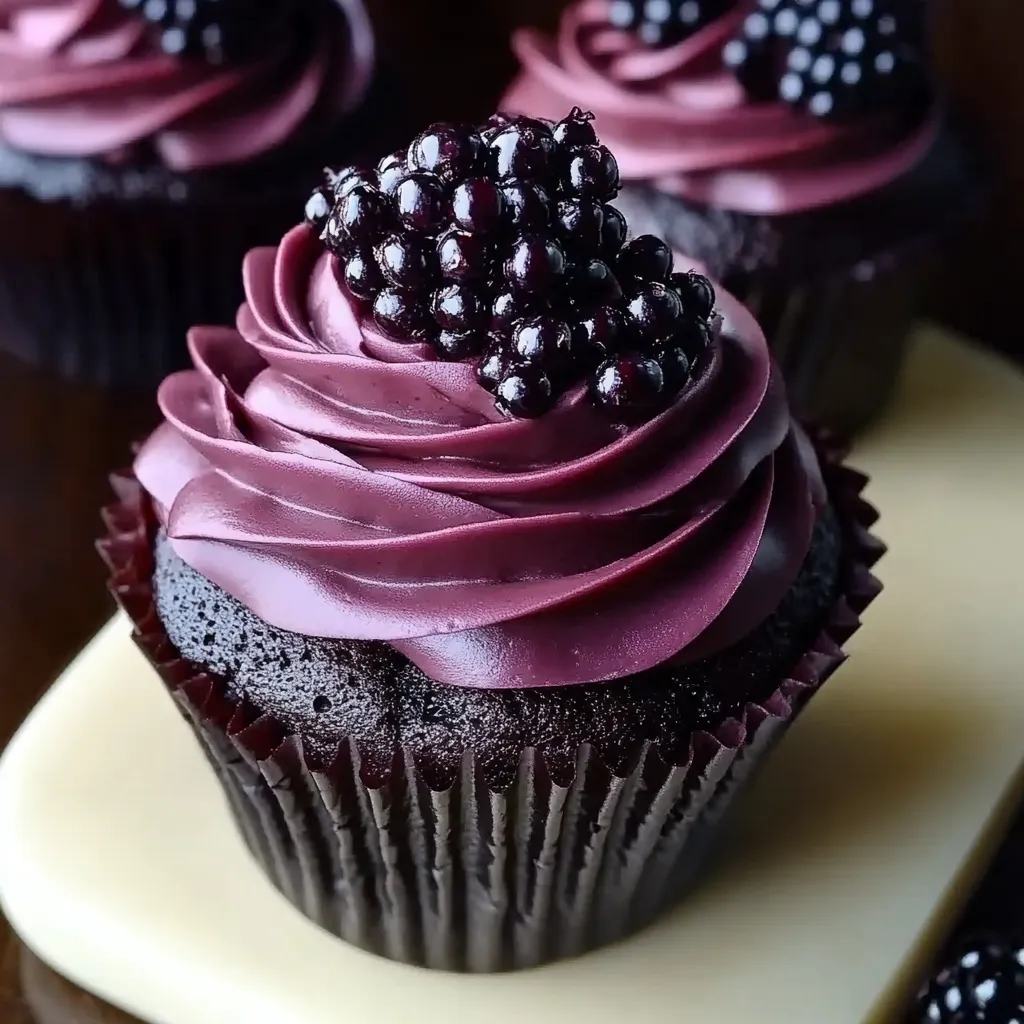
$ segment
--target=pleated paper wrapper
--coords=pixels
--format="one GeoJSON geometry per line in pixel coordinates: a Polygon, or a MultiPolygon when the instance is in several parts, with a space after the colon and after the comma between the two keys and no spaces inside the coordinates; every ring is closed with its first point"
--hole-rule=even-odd
{"type": "Polygon", "coordinates": [[[580,746],[571,778],[559,778],[549,770],[543,751],[524,749],[512,784],[498,790],[489,785],[473,750],[465,750],[457,776],[443,790],[429,786],[411,749],[395,749],[389,774],[370,773],[353,741],[343,740],[332,763],[317,763],[282,723],[233,697],[225,680],[180,657],[165,633],[154,606],[152,544],[157,526],[147,498],[130,474],[114,478],[118,502],[104,511],[108,534],[98,545],[111,570],[111,589],[134,625],[134,636],[188,720],[220,781],[246,843],[275,886],[310,919],[348,942],[397,961],[448,970],[486,972],[523,968],[584,952],[634,932],[679,900],[697,879],[722,829],[722,821],[752,773],[810,697],[845,659],[841,647],[859,627],[861,613],[881,589],[871,570],[885,547],[868,532],[878,515],[861,496],[867,478],[839,464],[838,453],[825,453],[826,479],[845,528],[846,561],[840,594],[815,642],[768,699],[692,737],[686,761],[669,764],[649,742],[627,759],[628,774],[613,773],[594,745],[580,746]]]}

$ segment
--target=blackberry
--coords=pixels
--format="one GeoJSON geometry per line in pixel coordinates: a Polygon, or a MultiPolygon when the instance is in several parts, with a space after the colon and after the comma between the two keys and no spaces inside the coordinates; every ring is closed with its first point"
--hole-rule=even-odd
{"type": "Polygon", "coordinates": [[[387,194],[393,194],[396,189],[406,178],[410,174],[405,150],[391,154],[380,161],[377,168],[377,184],[380,190],[387,194]]]}
{"type": "Polygon", "coordinates": [[[508,415],[518,418],[534,418],[548,411],[552,407],[553,389],[550,379],[540,366],[529,366],[513,365],[498,383],[495,393],[498,407],[508,415]]]}
{"type": "Polygon", "coordinates": [[[911,1017],[912,1024],[1024,1024],[1024,938],[1004,939],[993,936],[979,936],[967,942],[923,987],[917,997],[911,1017]]]}
{"type": "Polygon", "coordinates": [[[120,0],[121,7],[138,15],[150,25],[163,52],[173,56],[201,58],[211,64],[217,65],[249,59],[273,42],[288,28],[290,11],[286,0],[166,0],[120,0]]]}
{"type": "Polygon", "coordinates": [[[669,246],[656,236],[647,234],[634,238],[623,247],[616,258],[616,269],[624,280],[644,280],[666,282],[673,270],[673,254],[669,246]]]}
{"type": "Polygon", "coordinates": [[[502,340],[494,340],[480,361],[477,368],[477,378],[482,387],[493,394],[497,391],[499,385],[512,365],[512,358],[502,340]]]}
{"type": "Polygon", "coordinates": [[[331,173],[306,204],[306,221],[334,256],[334,275],[377,328],[397,341],[429,342],[438,358],[454,361],[476,360],[477,379],[507,416],[532,417],[546,413],[570,388],[587,383],[595,402],[618,420],[631,422],[662,409],[688,382],[691,367],[709,341],[714,292],[709,282],[695,275],[673,274],[671,249],[649,234],[628,243],[626,218],[610,204],[619,188],[616,160],[600,143],[589,115],[576,107],[560,122],[497,115],[481,128],[438,124],[419,135],[407,149],[385,156],[374,170],[351,168],[331,173]]]}
{"type": "Polygon", "coordinates": [[[682,41],[726,14],[737,5],[738,0],[611,0],[609,7],[609,21],[617,28],[635,32],[644,43],[652,47],[665,47],[682,41]]]}
{"type": "Polygon", "coordinates": [[[893,109],[917,113],[930,97],[925,56],[927,37],[924,0],[759,0],[757,9],[746,18],[740,34],[725,45],[722,57],[754,101],[780,100],[820,118],[840,120],[893,109]]]}
{"type": "Polygon", "coordinates": [[[314,190],[306,204],[304,212],[306,223],[310,225],[317,234],[321,235],[326,226],[331,213],[334,200],[333,192],[330,187],[325,185],[314,190]]]}
{"type": "Polygon", "coordinates": [[[598,368],[592,386],[593,393],[598,403],[624,420],[639,418],[656,409],[662,399],[665,388],[664,374],[658,362],[652,357],[636,352],[630,352],[606,361],[598,368]]]}

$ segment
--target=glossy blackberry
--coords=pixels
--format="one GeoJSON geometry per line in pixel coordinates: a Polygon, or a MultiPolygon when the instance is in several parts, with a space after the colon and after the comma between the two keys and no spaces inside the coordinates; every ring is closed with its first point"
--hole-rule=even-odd
{"type": "Polygon", "coordinates": [[[511,354],[516,361],[526,364],[536,364],[553,369],[564,365],[568,360],[570,351],[571,335],[569,326],[565,322],[550,316],[538,316],[519,321],[512,333],[511,342],[511,354]]]}
{"type": "Polygon", "coordinates": [[[664,396],[665,388],[664,374],[657,360],[648,355],[637,352],[629,352],[606,361],[597,369],[592,386],[592,392],[598,404],[626,422],[642,417],[658,408],[664,396]]]}
{"type": "Polygon", "coordinates": [[[586,145],[597,145],[599,141],[596,131],[593,126],[594,115],[575,106],[565,118],[555,124],[552,130],[554,141],[561,146],[572,147],[586,145]]]}
{"type": "Polygon", "coordinates": [[[378,292],[385,287],[385,282],[375,258],[371,253],[356,251],[343,264],[339,263],[342,273],[342,280],[345,286],[355,297],[364,301],[372,301],[378,292]]]}
{"type": "Polygon", "coordinates": [[[402,150],[389,155],[381,160],[377,167],[377,187],[386,194],[393,194],[399,184],[407,178],[410,172],[406,157],[406,151],[402,150]]]}
{"type": "Polygon", "coordinates": [[[391,190],[398,221],[407,231],[425,235],[435,235],[447,225],[447,198],[444,190],[437,178],[431,175],[413,173],[399,180],[391,190]]]}
{"type": "Polygon", "coordinates": [[[467,285],[449,284],[434,294],[432,305],[433,316],[441,329],[457,333],[465,333],[487,329],[489,318],[489,313],[478,292],[467,285]]]}
{"type": "Polygon", "coordinates": [[[161,49],[168,55],[202,59],[211,64],[218,65],[252,58],[277,40],[282,32],[289,29],[289,8],[286,0],[166,0],[120,0],[120,6],[144,19],[152,29],[161,49]]]}
{"type": "Polygon", "coordinates": [[[618,166],[614,157],[606,147],[595,145],[587,145],[572,149],[568,155],[564,175],[565,183],[571,194],[581,197],[603,202],[613,198],[619,193],[620,181],[618,166]]]}
{"type": "Polygon", "coordinates": [[[673,274],[668,278],[668,286],[673,289],[679,297],[686,315],[706,320],[711,317],[716,299],[716,295],[713,287],[707,278],[693,271],[673,274]]]}
{"type": "Polygon", "coordinates": [[[481,350],[485,348],[488,340],[487,335],[472,331],[462,332],[441,329],[434,340],[434,345],[440,357],[448,361],[462,361],[480,354],[481,350]]]}
{"type": "Polygon", "coordinates": [[[493,394],[497,391],[499,385],[509,370],[513,361],[503,339],[492,339],[490,345],[478,364],[477,369],[477,379],[483,388],[493,394]]]}
{"type": "Polygon", "coordinates": [[[387,336],[415,341],[425,340],[428,336],[431,320],[427,311],[416,303],[415,299],[407,293],[393,287],[386,287],[377,294],[373,301],[372,310],[375,323],[387,336]]]}
{"type": "Polygon", "coordinates": [[[491,165],[498,181],[509,181],[514,179],[543,180],[550,175],[556,152],[556,144],[550,127],[540,120],[528,118],[520,118],[503,127],[491,140],[488,147],[491,165]]]}
{"type": "Polygon", "coordinates": [[[621,250],[616,258],[615,265],[622,280],[637,281],[655,281],[666,282],[671,274],[673,267],[673,256],[671,248],[662,240],[650,234],[645,234],[630,240],[621,250]]]}
{"type": "Polygon", "coordinates": [[[722,58],[754,100],[769,101],[778,99],[820,118],[842,120],[876,112],[918,112],[930,97],[925,55],[927,38],[924,0],[759,0],[758,8],[747,17],[739,35],[725,46],[722,58]]]}
{"type": "Polygon", "coordinates": [[[383,158],[374,170],[351,168],[331,173],[309,200],[306,219],[335,257],[334,276],[379,330],[397,341],[430,342],[438,359],[476,362],[476,376],[505,415],[519,417],[541,416],[573,388],[579,397],[589,389],[598,404],[625,422],[656,412],[685,386],[690,366],[709,337],[708,319],[715,293],[704,279],[672,273],[672,253],[662,240],[647,235],[628,243],[626,218],[610,204],[619,190],[617,165],[594,131],[592,116],[575,107],[559,123],[497,115],[481,128],[434,124],[407,148],[383,158]],[[598,380],[594,372],[609,359],[622,381],[598,380]]]}
{"type": "Polygon", "coordinates": [[[501,183],[500,188],[504,198],[505,211],[509,227],[518,231],[539,231],[546,230],[552,222],[552,202],[547,190],[542,184],[525,180],[512,179],[501,183]]]}
{"type": "Polygon", "coordinates": [[[487,279],[490,269],[491,248],[487,239],[478,234],[451,229],[439,239],[437,249],[441,274],[446,279],[468,282],[482,282],[487,279]]]}
{"type": "Polygon", "coordinates": [[[553,404],[554,394],[551,380],[539,365],[513,365],[500,380],[495,390],[497,406],[508,415],[517,418],[535,418],[550,410],[553,404]]]}
{"type": "Polygon", "coordinates": [[[912,1024],[1024,1024],[1024,939],[1007,939],[991,936],[981,936],[967,942],[952,959],[940,969],[918,994],[911,1017],[912,1024]]]}
{"type": "Polygon", "coordinates": [[[551,291],[558,284],[565,270],[565,256],[559,242],[551,238],[533,234],[520,236],[514,243],[510,253],[504,264],[504,276],[514,291],[536,295],[551,291]]]}
{"type": "Polygon", "coordinates": [[[478,168],[484,152],[484,144],[478,133],[465,125],[435,124],[419,135],[410,145],[407,158],[409,166],[435,175],[443,182],[450,183],[471,174],[478,168]]]}
{"type": "Polygon", "coordinates": [[[627,223],[625,217],[615,206],[606,205],[602,208],[603,218],[601,246],[602,252],[606,258],[611,258],[619,251],[626,241],[628,234],[627,223]]]}
{"type": "Polygon", "coordinates": [[[609,11],[609,20],[615,27],[635,32],[644,43],[653,47],[669,46],[682,41],[727,13],[736,6],[738,0],[611,0],[609,11]]]}
{"type": "Polygon", "coordinates": [[[629,298],[626,309],[632,331],[657,345],[673,336],[679,327],[682,319],[682,305],[676,293],[657,281],[647,281],[629,298]]]}
{"type": "Polygon", "coordinates": [[[569,273],[573,281],[573,301],[568,308],[576,308],[583,316],[596,305],[617,305],[623,297],[623,289],[620,280],[610,266],[602,260],[594,258],[585,260],[572,267],[569,273]]]}
{"type": "Polygon", "coordinates": [[[307,201],[304,212],[305,221],[319,237],[326,227],[333,206],[334,198],[333,193],[329,186],[325,185],[314,190],[307,201]]]}

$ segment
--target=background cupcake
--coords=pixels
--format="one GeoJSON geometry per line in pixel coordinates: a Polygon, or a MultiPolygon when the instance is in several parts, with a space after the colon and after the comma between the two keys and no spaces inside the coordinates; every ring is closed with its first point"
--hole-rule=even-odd
{"type": "Polygon", "coordinates": [[[184,333],[193,322],[231,322],[240,299],[237,264],[249,246],[279,237],[329,152],[334,156],[381,148],[381,118],[373,116],[384,82],[375,73],[373,33],[360,0],[282,0],[145,4],[114,0],[0,0],[0,324],[0,346],[70,374],[118,384],[154,380],[185,360],[184,333]]]}
{"type": "Polygon", "coordinates": [[[688,0],[583,0],[567,9],[555,39],[525,30],[514,38],[523,70],[502,101],[507,109],[546,116],[575,101],[595,111],[599,129],[616,151],[627,187],[620,201],[633,223],[662,232],[672,245],[701,262],[755,310],[783,369],[799,414],[847,431],[859,427],[877,410],[893,385],[908,327],[932,268],[936,241],[973,210],[980,196],[979,175],[942,118],[930,83],[926,59],[926,2],[884,0],[688,0]]]}
{"type": "Polygon", "coordinates": [[[654,917],[692,885],[733,796],[800,707],[842,659],[841,647],[879,587],[868,569],[882,549],[866,532],[875,515],[859,496],[864,479],[840,467],[794,424],[760,329],[740,304],[696,275],[673,273],[671,251],[650,235],[627,241],[624,220],[606,205],[619,189],[615,161],[578,109],[556,125],[496,118],[480,130],[434,125],[371,174],[336,175],[312,221],[246,258],[238,330],[199,328],[190,335],[194,370],[169,377],[159,391],[165,422],[142,448],[132,476],[121,478],[102,548],[140,643],[195,726],[255,855],[278,887],[313,920],[346,939],[395,959],[441,968],[486,971],[529,966],[615,940],[654,917]]]}

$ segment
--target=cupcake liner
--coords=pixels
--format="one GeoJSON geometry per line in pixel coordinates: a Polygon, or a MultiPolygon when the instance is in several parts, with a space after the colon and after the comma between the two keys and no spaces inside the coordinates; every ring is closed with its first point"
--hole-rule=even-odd
{"type": "Polygon", "coordinates": [[[185,336],[191,327],[203,324],[232,325],[243,299],[241,261],[251,248],[275,243],[302,219],[305,202],[327,163],[335,166],[365,157],[376,161],[404,135],[406,99],[388,69],[381,69],[362,103],[329,138],[295,144],[249,163],[176,175],[157,165],[124,170],[83,160],[34,157],[0,146],[0,349],[69,377],[108,386],[154,387],[169,373],[189,365],[185,336]]]}
{"type": "Polygon", "coordinates": [[[911,328],[925,302],[940,266],[936,251],[922,241],[859,263],[845,271],[805,285],[792,286],[780,281],[768,281],[739,296],[761,323],[773,354],[783,373],[793,409],[804,421],[821,423],[848,437],[863,428],[882,411],[894,390],[906,356],[911,328]]]}
{"type": "Polygon", "coordinates": [[[698,876],[748,779],[808,699],[844,659],[841,647],[859,626],[861,613],[881,589],[870,570],[885,549],[869,532],[877,513],[860,495],[867,478],[839,464],[839,451],[827,445],[821,449],[829,491],[846,527],[847,561],[839,597],[817,639],[767,701],[747,704],[744,714],[693,736],[686,761],[669,763],[647,742],[616,775],[593,745],[580,746],[571,778],[554,777],[541,751],[523,749],[515,778],[502,790],[489,785],[473,750],[465,750],[457,776],[445,786],[430,785],[412,749],[395,749],[389,768],[364,763],[357,745],[346,739],[329,765],[307,755],[300,737],[232,694],[227,683],[179,657],[164,630],[154,607],[152,543],[157,527],[148,499],[130,473],[113,478],[118,501],[103,512],[108,533],[98,544],[111,573],[111,590],[134,625],[134,637],[162,678],[204,747],[250,850],[279,890],[312,920],[351,943],[395,960],[442,969],[482,972],[529,967],[617,940],[650,921],[682,896],[698,876]]]}

